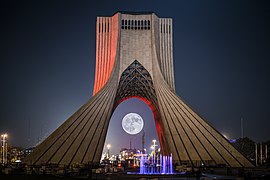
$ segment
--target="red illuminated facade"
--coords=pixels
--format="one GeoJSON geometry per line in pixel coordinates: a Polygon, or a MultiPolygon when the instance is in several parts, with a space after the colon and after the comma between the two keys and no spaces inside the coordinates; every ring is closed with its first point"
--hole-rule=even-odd
{"type": "Polygon", "coordinates": [[[111,74],[116,56],[117,45],[118,33],[118,20],[119,16],[117,13],[115,16],[111,17],[98,17],[97,19],[96,34],[96,64],[95,81],[93,95],[95,95],[105,84],[108,80],[111,74]]]}

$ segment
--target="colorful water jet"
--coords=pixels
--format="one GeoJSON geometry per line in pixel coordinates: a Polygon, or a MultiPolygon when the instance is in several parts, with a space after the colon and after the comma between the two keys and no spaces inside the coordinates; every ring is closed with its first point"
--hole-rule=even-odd
{"type": "Polygon", "coordinates": [[[157,156],[153,155],[149,157],[146,155],[142,155],[140,158],[140,173],[138,174],[173,174],[172,158],[172,154],[169,156],[164,156],[160,154],[161,155],[157,156]]]}

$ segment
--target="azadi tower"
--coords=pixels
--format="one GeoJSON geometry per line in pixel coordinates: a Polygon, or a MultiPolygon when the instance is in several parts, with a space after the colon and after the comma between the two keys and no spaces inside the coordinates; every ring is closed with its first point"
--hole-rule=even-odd
{"type": "Polygon", "coordinates": [[[173,160],[179,164],[187,164],[193,166],[198,166],[202,164],[209,165],[225,164],[229,167],[251,167],[254,165],[232,146],[223,136],[201,117],[188,106],[175,92],[173,56],[173,24],[171,18],[160,18],[152,12],[137,13],[131,12],[117,12],[111,17],[97,17],[96,28],[96,61],[95,82],[94,86],[93,97],[68,119],[46,139],[35,148],[34,152],[27,157],[23,162],[34,165],[48,164],[71,165],[76,163],[83,164],[100,162],[102,152],[111,116],[118,105],[127,99],[136,97],[147,103],[153,112],[157,131],[163,155],[168,155],[172,153],[173,160]]]}

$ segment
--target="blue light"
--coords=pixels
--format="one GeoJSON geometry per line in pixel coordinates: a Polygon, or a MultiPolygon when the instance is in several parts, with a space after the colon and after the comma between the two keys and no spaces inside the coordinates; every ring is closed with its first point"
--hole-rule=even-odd
{"type": "Polygon", "coordinates": [[[173,172],[172,159],[172,155],[168,156],[163,156],[161,155],[156,157],[153,155],[149,157],[146,156],[148,155],[142,155],[140,159],[140,173],[138,174],[174,174],[173,172]]]}

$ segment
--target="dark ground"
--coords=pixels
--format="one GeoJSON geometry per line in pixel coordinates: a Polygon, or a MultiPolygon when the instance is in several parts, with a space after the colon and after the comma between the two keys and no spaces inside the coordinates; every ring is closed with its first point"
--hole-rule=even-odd
{"type": "MultiPolygon", "coordinates": [[[[144,175],[144,176],[120,174],[112,174],[108,175],[100,174],[96,176],[95,175],[91,178],[86,177],[60,177],[49,175],[41,175],[43,174],[38,175],[18,174],[13,174],[9,175],[0,175],[0,179],[3,180],[14,180],[12,179],[19,180],[71,180],[78,179],[76,180],[83,179],[87,179],[116,180],[196,180],[196,177],[192,176],[188,177],[174,175],[168,176],[156,175],[144,175]]],[[[269,180],[270,176],[268,175],[264,177],[256,176],[258,177],[252,177],[248,178],[231,176],[231,177],[227,176],[223,176],[207,175],[206,176],[202,175],[200,179],[207,180],[215,179],[219,179],[221,180],[225,179],[230,180],[228,179],[241,180],[249,179],[254,180],[261,180],[259,179],[269,180]]]]}
{"type": "MultiPolygon", "coordinates": [[[[183,179],[194,180],[197,178],[193,177],[189,177],[169,176],[146,176],[128,175],[122,174],[104,175],[100,174],[96,176],[94,175],[93,175],[92,179],[104,179],[123,180],[134,180],[138,179],[143,180],[154,180],[152,179],[159,180],[179,180],[183,179]]],[[[12,179],[21,180],[19,179],[26,180],[63,180],[86,179],[90,179],[92,178],[85,177],[58,177],[50,175],[31,175],[19,174],[17,175],[0,175],[0,179],[3,180],[14,180],[12,179]]]]}
{"type": "MultiPolygon", "coordinates": [[[[197,178],[191,175],[185,174],[155,175],[130,174],[128,174],[121,172],[116,173],[98,174],[93,173],[90,179],[87,174],[80,176],[58,176],[46,174],[25,174],[21,172],[17,172],[16,174],[0,174],[0,180],[14,180],[12,179],[21,180],[19,179],[26,180],[57,180],[92,179],[101,179],[106,180],[104,179],[121,180],[176,180],[184,180],[182,179],[190,180],[194,180],[197,178]]],[[[231,175],[226,174],[225,168],[221,169],[214,169],[214,173],[206,172],[200,175],[200,179],[227,179],[233,179],[242,180],[246,179],[259,180],[261,179],[270,180],[270,168],[259,168],[245,169],[241,175],[237,173],[239,169],[233,169],[230,174],[231,175]]]]}
{"type": "Polygon", "coordinates": [[[74,178],[65,177],[67,178],[53,176],[51,175],[36,175],[20,174],[12,174],[10,175],[0,175],[0,179],[3,180],[14,180],[12,179],[21,180],[19,179],[26,180],[53,180],[68,179],[72,179],[74,178]]]}

